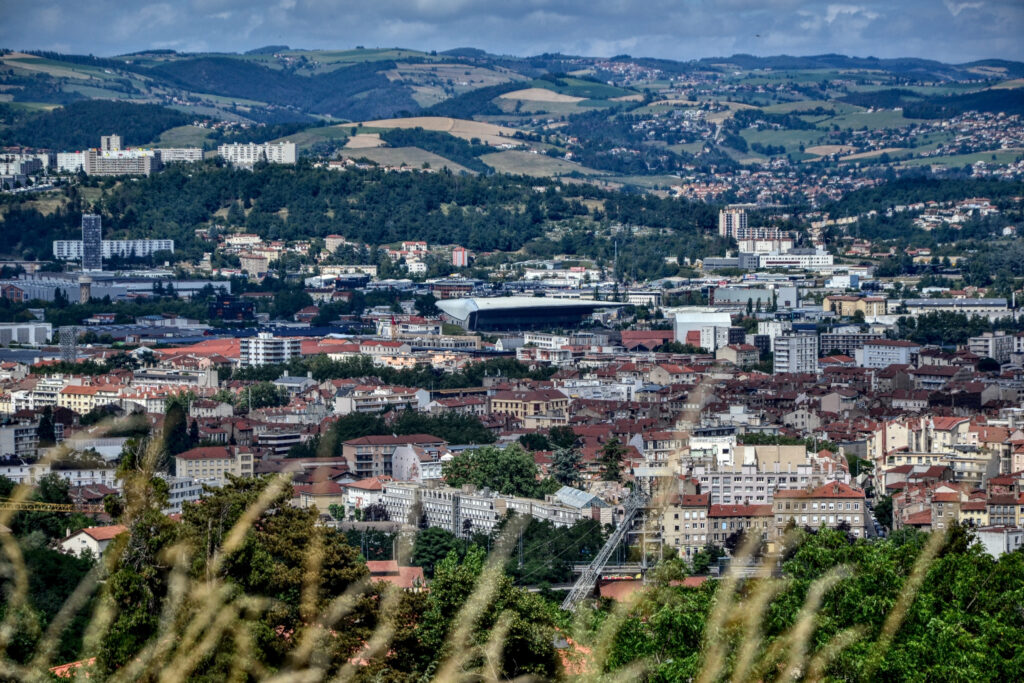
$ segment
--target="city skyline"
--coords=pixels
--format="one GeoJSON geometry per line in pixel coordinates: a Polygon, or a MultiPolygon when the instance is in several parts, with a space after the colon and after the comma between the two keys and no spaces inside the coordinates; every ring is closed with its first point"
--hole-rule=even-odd
{"type": "Polygon", "coordinates": [[[857,3],[813,2],[806,0],[699,2],[674,3],[657,0],[640,9],[605,0],[583,3],[572,0],[533,0],[496,4],[472,0],[446,0],[413,3],[393,0],[338,9],[334,4],[307,0],[240,2],[233,0],[191,0],[183,10],[165,2],[98,2],[72,5],[4,0],[0,44],[12,49],[39,49],[107,56],[151,49],[239,52],[274,43],[302,49],[342,49],[358,46],[442,50],[472,46],[497,54],[531,55],[549,52],[604,57],[622,54],[683,60],[745,53],[759,55],[839,53],[862,57],[916,57],[958,63],[988,58],[1024,59],[1024,46],[1018,38],[1024,25],[1024,4],[1010,0],[978,0],[967,2],[920,0],[895,4],[873,0],[857,3]]]}

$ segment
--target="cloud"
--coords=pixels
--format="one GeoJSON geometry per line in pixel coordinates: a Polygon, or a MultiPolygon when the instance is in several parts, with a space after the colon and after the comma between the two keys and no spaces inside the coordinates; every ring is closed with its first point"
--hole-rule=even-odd
{"type": "Polygon", "coordinates": [[[0,24],[0,44],[12,48],[61,49],[100,55],[120,54],[165,45],[222,51],[242,51],[267,44],[286,44],[300,48],[403,47],[440,50],[469,45],[497,53],[522,55],[557,52],[605,56],[626,52],[636,55],[681,59],[728,55],[738,51],[755,54],[817,54],[831,52],[880,57],[914,56],[961,62],[986,57],[1024,60],[1024,3],[1019,0],[943,0],[855,0],[824,2],[809,0],[577,0],[362,0],[346,3],[327,0],[101,0],[79,3],[54,0],[1,0],[4,20],[0,24]]]}

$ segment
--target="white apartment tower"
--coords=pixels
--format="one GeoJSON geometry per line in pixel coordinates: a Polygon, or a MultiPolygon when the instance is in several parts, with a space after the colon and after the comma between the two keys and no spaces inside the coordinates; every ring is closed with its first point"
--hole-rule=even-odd
{"type": "Polygon", "coordinates": [[[745,233],[748,224],[745,210],[741,208],[728,207],[719,211],[719,235],[723,237],[731,237],[736,238],[745,233]]]}
{"type": "Polygon", "coordinates": [[[816,373],[818,369],[818,353],[819,341],[817,335],[785,334],[774,338],[774,359],[773,370],[775,374],[784,373],[816,373]]]}
{"type": "Polygon", "coordinates": [[[275,337],[270,333],[259,333],[256,337],[244,338],[240,339],[240,365],[245,366],[256,366],[287,363],[291,358],[301,355],[301,340],[297,338],[275,337]]]}

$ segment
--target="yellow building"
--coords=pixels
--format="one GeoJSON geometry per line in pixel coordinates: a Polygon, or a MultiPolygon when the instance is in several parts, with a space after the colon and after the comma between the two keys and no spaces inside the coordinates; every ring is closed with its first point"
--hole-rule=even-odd
{"type": "Polygon", "coordinates": [[[569,398],[561,392],[556,390],[528,390],[526,391],[501,391],[494,394],[490,400],[492,413],[505,413],[510,414],[520,419],[525,419],[529,417],[567,417],[569,402],[569,398]]]}
{"type": "Polygon", "coordinates": [[[254,463],[252,451],[247,447],[213,446],[215,447],[199,447],[188,450],[175,456],[175,474],[179,477],[184,477],[217,485],[226,484],[228,474],[239,477],[252,477],[254,472],[254,463]]]}

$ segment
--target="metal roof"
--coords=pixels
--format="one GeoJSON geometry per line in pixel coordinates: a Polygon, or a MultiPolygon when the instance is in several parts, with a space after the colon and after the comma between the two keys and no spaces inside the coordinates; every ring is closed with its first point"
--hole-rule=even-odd
{"type": "Polygon", "coordinates": [[[567,486],[563,486],[554,494],[556,499],[560,502],[571,507],[580,508],[596,506],[599,507],[608,507],[608,504],[596,496],[583,490],[567,486]]]}
{"type": "Polygon", "coordinates": [[[471,297],[441,300],[437,302],[436,306],[446,313],[458,319],[466,319],[472,313],[482,311],[494,311],[518,309],[563,308],[583,307],[600,308],[613,308],[627,305],[619,302],[600,301],[585,299],[568,299],[541,297],[510,296],[481,298],[471,297]]]}

